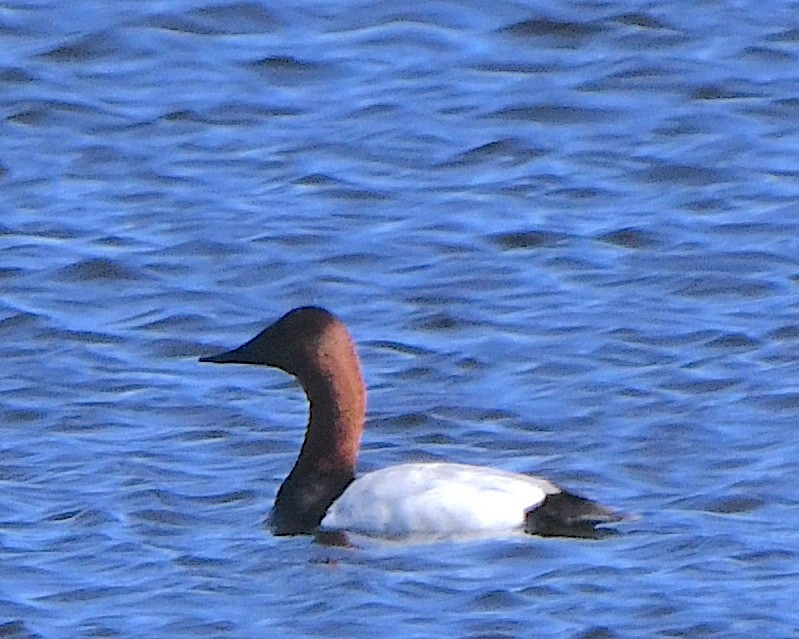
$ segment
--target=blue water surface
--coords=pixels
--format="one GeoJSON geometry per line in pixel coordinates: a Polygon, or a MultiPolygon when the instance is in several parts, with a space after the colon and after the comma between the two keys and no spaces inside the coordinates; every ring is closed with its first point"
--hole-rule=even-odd
{"type": "Polygon", "coordinates": [[[799,523],[796,420],[799,409],[799,34],[796,3],[616,2],[312,2],[62,2],[0,2],[0,637],[149,637],[555,638],[796,636],[799,523]],[[356,549],[328,548],[303,537],[275,539],[262,526],[277,488],[291,467],[301,443],[307,408],[299,387],[277,370],[200,365],[197,356],[238,345],[288,310],[303,303],[327,306],[349,325],[358,344],[369,388],[369,413],[360,464],[363,471],[412,460],[455,460],[544,475],[576,491],[641,517],[601,542],[516,537],[423,544],[365,541],[356,549]]]}

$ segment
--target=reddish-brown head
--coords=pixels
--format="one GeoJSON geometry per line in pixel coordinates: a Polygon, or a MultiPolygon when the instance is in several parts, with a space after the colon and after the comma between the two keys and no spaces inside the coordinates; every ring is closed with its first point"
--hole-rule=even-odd
{"type": "Polygon", "coordinates": [[[276,367],[296,377],[304,388],[312,405],[312,418],[337,418],[346,417],[351,428],[357,428],[359,438],[365,410],[365,390],[358,356],[351,336],[343,323],[325,309],[309,306],[292,310],[252,339],[238,348],[211,356],[201,358],[200,362],[250,364],[276,367]],[[318,409],[325,409],[330,414],[321,415],[318,409]]]}
{"type": "Polygon", "coordinates": [[[292,310],[249,341],[238,348],[211,356],[201,358],[200,362],[253,364],[275,367],[300,378],[309,370],[314,369],[320,346],[333,334],[342,329],[347,332],[339,320],[326,310],[316,307],[303,307],[292,310]]]}

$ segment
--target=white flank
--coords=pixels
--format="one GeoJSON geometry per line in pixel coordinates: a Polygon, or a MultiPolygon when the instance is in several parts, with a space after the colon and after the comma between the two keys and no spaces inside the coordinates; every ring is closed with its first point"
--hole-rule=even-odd
{"type": "Polygon", "coordinates": [[[347,531],[369,535],[400,536],[415,534],[446,535],[495,531],[511,531],[523,527],[525,513],[539,505],[547,494],[560,492],[560,488],[545,479],[484,467],[451,463],[409,463],[389,467],[357,478],[331,506],[321,524],[321,529],[327,531],[347,531]]]}

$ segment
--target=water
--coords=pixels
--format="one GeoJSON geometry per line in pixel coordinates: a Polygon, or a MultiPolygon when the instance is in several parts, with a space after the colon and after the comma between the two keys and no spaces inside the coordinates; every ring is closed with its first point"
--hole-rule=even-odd
{"type": "Polygon", "coordinates": [[[799,248],[797,142],[799,77],[796,3],[402,3],[225,3],[5,3],[0,6],[0,284],[0,557],[0,634],[9,637],[522,637],[788,637],[799,633],[795,603],[798,537],[796,412],[799,407],[799,248]],[[618,536],[597,543],[516,537],[495,541],[448,541],[431,546],[370,542],[355,550],[323,548],[306,538],[271,538],[261,523],[300,446],[306,406],[293,381],[276,371],[199,365],[197,356],[239,344],[289,309],[308,302],[330,307],[349,324],[359,345],[371,394],[361,469],[414,460],[451,460],[538,473],[612,506],[642,515],[618,536]]]}

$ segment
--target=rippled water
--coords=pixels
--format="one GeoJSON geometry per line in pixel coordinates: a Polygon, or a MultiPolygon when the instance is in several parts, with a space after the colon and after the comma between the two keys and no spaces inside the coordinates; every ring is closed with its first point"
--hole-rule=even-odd
{"type": "Polygon", "coordinates": [[[799,633],[795,601],[799,528],[796,416],[799,405],[799,249],[797,140],[799,55],[796,3],[407,3],[101,2],[0,4],[0,357],[0,637],[565,637],[787,637],[799,633]],[[261,524],[301,442],[306,406],[293,381],[275,371],[199,365],[196,356],[238,344],[295,305],[329,306],[350,325],[360,347],[371,396],[362,469],[424,458],[479,463],[544,475],[612,506],[643,515],[616,537],[595,543],[518,537],[496,541],[452,541],[426,546],[371,542],[356,550],[324,548],[305,538],[272,538],[261,524]]]}

